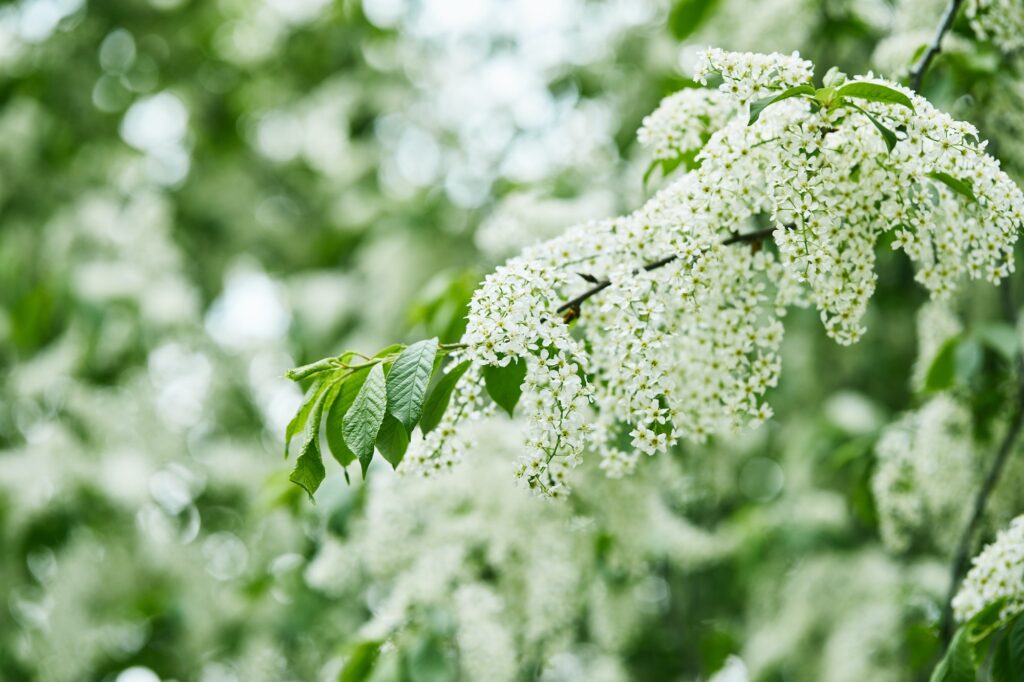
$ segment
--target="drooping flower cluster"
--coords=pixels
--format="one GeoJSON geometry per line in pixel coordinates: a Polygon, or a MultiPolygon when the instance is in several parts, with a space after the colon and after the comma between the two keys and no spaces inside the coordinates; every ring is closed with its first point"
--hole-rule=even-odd
{"type": "MultiPolygon", "coordinates": [[[[796,56],[729,53],[712,49],[705,54],[695,77],[721,76],[719,95],[681,97],[672,107],[693,100],[701,113],[724,96],[736,112],[709,139],[696,158],[696,166],[628,216],[575,226],[562,236],[530,247],[489,276],[471,303],[464,354],[476,368],[524,359],[528,370],[521,404],[533,425],[518,473],[531,487],[553,496],[564,492],[565,467],[574,465],[588,445],[601,454],[604,468],[614,476],[633,469],[638,452],[661,452],[682,436],[696,441],[758,423],[772,414],[763,397],[780,375],[781,318],[787,305],[814,303],[829,335],[842,344],[854,343],[865,331],[861,321],[875,285],[875,243],[887,233],[917,266],[917,279],[938,299],[949,295],[963,276],[998,281],[1012,270],[1012,247],[1021,224],[1024,196],[987,153],[971,124],[955,121],[906,88],[870,76],[852,80],[860,87],[879,85],[908,97],[914,108],[893,102],[860,99],[830,107],[793,97],[764,108],[755,124],[748,123],[750,103],[811,81],[812,65],[796,56]],[[572,301],[602,279],[608,282],[591,299],[572,301]],[[756,248],[769,231],[777,248],[756,248]]],[[[484,408],[483,392],[470,381],[460,385],[457,407],[436,434],[412,446],[408,468],[429,469],[451,462],[459,420],[484,408]]],[[[686,136],[648,133],[661,154],[686,136]]]]}
{"type": "Polygon", "coordinates": [[[517,450],[522,423],[494,418],[479,421],[466,428],[484,447],[439,486],[430,481],[404,480],[382,471],[369,479],[365,506],[352,516],[345,537],[330,537],[305,572],[310,585],[344,602],[365,604],[369,611],[353,638],[389,642],[381,662],[398,652],[414,650],[425,630],[454,644],[462,679],[505,681],[524,679],[524,670],[543,672],[528,678],[565,682],[600,680],[623,682],[628,679],[626,660],[639,638],[658,625],[669,600],[661,589],[660,565],[684,572],[731,556],[736,541],[721,534],[713,535],[691,524],[677,509],[686,499],[689,481],[675,461],[665,458],[626,483],[610,485],[594,465],[572,471],[573,478],[591,481],[573,506],[539,504],[509,483],[506,459],[517,450]]]}
{"type": "Polygon", "coordinates": [[[953,600],[952,604],[956,618],[962,622],[968,620],[990,604],[998,600],[1006,599],[999,618],[1008,618],[1024,610],[1024,516],[1017,516],[1007,528],[999,532],[995,541],[986,547],[973,560],[973,566],[953,600]]]}
{"type": "Polygon", "coordinates": [[[638,140],[644,146],[650,148],[655,159],[673,160],[699,150],[706,142],[711,133],[723,127],[735,112],[736,105],[729,97],[715,90],[688,88],[664,98],[654,112],[643,119],[642,126],[638,132],[638,140]]]}
{"type": "Polygon", "coordinates": [[[967,410],[947,395],[939,395],[918,410],[905,416],[885,429],[876,447],[877,465],[872,481],[872,490],[878,510],[881,535],[886,546],[893,551],[905,551],[917,540],[934,544],[943,549],[949,549],[963,526],[966,508],[962,501],[969,498],[975,482],[975,455],[971,434],[971,418],[967,410]]]}
{"type": "Polygon", "coordinates": [[[990,40],[1004,52],[1011,52],[1024,46],[1024,5],[1018,0],[969,0],[966,11],[972,28],[979,37],[990,40]]]}

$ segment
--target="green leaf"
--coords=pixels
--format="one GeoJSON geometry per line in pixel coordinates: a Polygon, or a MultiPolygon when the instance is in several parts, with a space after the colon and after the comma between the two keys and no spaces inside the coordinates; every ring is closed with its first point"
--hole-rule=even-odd
{"type": "Polygon", "coordinates": [[[927,174],[932,178],[941,182],[958,194],[974,202],[978,202],[973,190],[972,185],[969,181],[961,180],[943,172],[934,171],[927,174]]]}
{"type": "Polygon", "coordinates": [[[437,382],[429,394],[425,402],[420,422],[420,429],[424,435],[436,428],[449,404],[452,393],[458,381],[470,366],[470,361],[466,360],[455,366],[437,382]]]}
{"type": "Polygon", "coordinates": [[[1018,340],[1016,332],[1011,325],[1000,322],[991,322],[980,325],[975,332],[980,340],[1008,360],[1012,360],[1018,352],[1018,340]]]}
{"type": "Polygon", "coordinates": [[[1018,614],[1007,627],[1007,631],[1004,640],[1007,653],[1007,671],[1006,680],[1024,680],[1024,615],[1018,614]]]}
{"type": "Polygon", "coordinates": [[[344,415],[342,429],[344,441],[361,463],[364,478],[373,454],[375,441],[386,410],[386,391],[385,376],[383,364],[379,363],[372,367],[348,411],[344,415]]]}
{"type": "Polygon", "coordinates": [[[976,676],[976,668],[972,654],[966,626],[958,629],[946,653],[931,675],[930,682],[975,682],[976,676]]]}
{"type": "Polygon", "coordinates": [[[387,411],[397,419],[404,427],[406,432],[411,432],[423,412],[423,403],[432,373],[434,359],[437,353],[438,339],[432,338],[411,345],[400,354],[387,377],[386,383],[387,397],[387,411]]]}
{"type": "Polygon", "coordinates": [[[668,19],[668,26],[674,38],[678,40],[683,40],[697,30],[711,14],[719,0],[678,0],[671,8],[668,19]]]}
{"type": "Polygon", "coordinates": [[[362,682],[368,679],[373,671],[379,656],[382,642],[374,640],[359,642],[353,649],[338,677],[338,682],[362,682]]]}
{"type": "Polygon", "coordinates": [[[964,384],[968,383],[977,373],[981,369],[984,357],[981,343],[978,339],[971,337],[962,339],[955,351],[955,374],[957,382],[964,384]]]}
{"type": "Polygon", "coordinates": [[[338,385],[338,389],[334,396],[328,396],[328,401],[326,405],[325,434],[329,450],[342,467],[346,467],[357,458],[345,442],[343,431],[344,416],[351,406],[359,392],[369,373],[369,369],[361,369],[348,374],[338,385]]]}
{"type": "Polygon", "coordinates": [[[309,417],[313,410],[315,405],[319,399],[327,389],[331,383],[325,378],[321,378],[310,390],[307,395],[308,397],[289,423],[286,428],[284,457],[288,458],[290,443],[293,438],[305,429],[309,417]]]}
{"type": "MultiPolygon", "coordinates": [[[[331,392],[327,390],[320,390],[310,414],[305,438],[296,465],[289,478],[293,482],[301,486],[307,493],[312,501],[315,493],[324,479],[326,474],[319,447],[319,438],[320,424],[326,397],[331,392]]],[[[325,381],[324,388],[328,387],[325,381]]]]}
{"type": "Polygon", "coordinates": [[[944,390],[952,386],[956,377],[956,359],[957,349],[961,340],[961,336],[955,336],[946,340],[936,354],[926,374],[925,381],[925,391],[939,391],[944,390]]]}
{"type": "Polygon", "coordinates": [[[777,95],[755,101],[750,104],[750,113],[748,125],[751,125],[757,121],[764,109],[773,104],[789,98],[806,95],[809,96],[815,96],[815,90],[810,84],[805,84],[792,87],[777,95]]]}
{"type": "Polygon", "coordinates": [[[408,432],[400,421],[390,414],[386,414],[379,430],[375,443],[382,456],[395,468],[401,463],[410,441],[408,432]]]}
{"type": "Polygon", "coordinates": [[[376,358],[383,358],[401,351],[406,347],[403,344],[398,343],[392,344],[384,348],[377,353],[372,357],[376,358]]]}
{"type": "Polygon", "coordinates": [[[439,638],[431,636],[422,639],[408,651],[402,651],[406,655],[405,666],[405,679],[409,682],[448,682],[459,679],[458,664],[451,650],[439,638]]]}
{"type": "Polygon", "coordinates": [[[329,357],[317,361],[300,367],[292,369],[285,373],[286,378],[295,381],[301,381],[315,375],[335,368],[335,358],[329,357]]]}
{"type": "Polygon", "coordinates": [[[873,115],[857,105],[850,103],[849,106],[863,113],[877,129],[881,135],[889,152],[892,151],[899,140],[894,132],[883,124],[873,115]]]}
{"type": "Polygon", "coordinates": [[[527,369],[525,360],[517,359],[504,367],[488,365],[483,368],[483,373],[486,389],[491,398],[511,416],[522,392],[522,385],[525,378],[527,369]]]}
{"type": "Polygon", "coordinates": [[[682,165],[688,171],[701,167],[701,160],[697,158],[703,146],[709,138],[709,135],[702,134],[701,148],[696,148],[677,153],[673,158],[654,159],[644,174],[642,181],[644,187],[646,188],[655,170],[660,170],[660,175],[662,179],[666,178],[682,165]]]}
{"type": "Polygon", "coordinates": [[[307,492],[310,500],[314,500],[314,494],[324,479],[326,474],[319,447],[319,437],[312,437],[304,441],[299,457],[296,461],[296,465],[288,479],[300,486],[307,492]]]}
{"type": "Polygon", "coordinates": [[[854,82],[845,84],[837,89],[837,95],[844,97],[852,97],[877,102],[902,105],[914,111],[914,107],[910,98],[900,91],[884,85],[866,82],[854,82]]]}

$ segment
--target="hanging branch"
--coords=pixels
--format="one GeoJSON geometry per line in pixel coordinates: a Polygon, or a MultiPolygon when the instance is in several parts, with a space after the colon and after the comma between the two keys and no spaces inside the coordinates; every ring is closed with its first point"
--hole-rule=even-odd
{"type": "Polygon", "coordinates": [[[911,88],[916,91],[920,91],[924,76],[931,63],[941,50],[941,43],[944,36],[950,29],[964,0],[950,0],[941,20],[935,35],[918,61],[911,70],[909,77],[909,83],[911,88]]]}
{"type": "MultiPolygon", "coordinates": [[[[579,317],[581,304],[610,286],[612,281],[606,279],[598,281],[590,288],[557,308],[556,312],[562,314],[564,322],[569,322],[579,317]]],[[[729,245],[743,243],[756,243],[770,237],[777,228],[771,227],[748,233],[735,234],[723,240],[721,245],[729,245]]],[[[678,256],[672,255],[646,264],[642,267],[643,271],[651,271],[669,264],[677,260],[678,256]]]]}

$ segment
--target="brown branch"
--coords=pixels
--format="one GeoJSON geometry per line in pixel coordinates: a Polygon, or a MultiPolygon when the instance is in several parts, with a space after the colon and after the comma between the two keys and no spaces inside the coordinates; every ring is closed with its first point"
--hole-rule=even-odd
{"type": "MultiPolygon", "coordinates": [[[[556,312],[562,314],[564,322],[569,322],[578,317],[580,313],[580,307],[586,301],[610,286],[612,281],[606,279],[598,281],[590,288],[557,308],[556,312]]],[[[771,236],[776,228],[772,227],[746,233],[733,235],[723,240],[722,245],[759,242],[771,236]]],[[[634,272],[655,270],[671,263],[678,259],[678,255],[671,255],[646,264],[634,272]]]]}
{"type": "Polygon", "coordinates": [[[909,77],[909,84],[912,89],[919,92],[922,84],[925,73],[934,59],[941,52],[941,43],[944,36],[950,29],[964,0],[950,0],[942,17],[939,26],[933,39],[911,71],[909,77]]]}

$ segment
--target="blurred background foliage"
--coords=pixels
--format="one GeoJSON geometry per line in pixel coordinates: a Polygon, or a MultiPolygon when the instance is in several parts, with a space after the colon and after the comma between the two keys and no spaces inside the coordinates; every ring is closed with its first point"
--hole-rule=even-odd
{"type": "MultiPolygon", "coordinates": [[[[788,324],[784,379],[773,401],[777,419],[754,433],[650,461],[633,480],[610,481],[585,464],[575,496],[561,507],[543,503],[513,485],[515,425],[489,424],[476,459],[447,479],[403,481],[379,465],[349,488],[335,467],[314,508],[287,479],[280,436],[301,395],[282,375],[286,368],[349,348],[369,349],[424,335],[458,338],[466,301],[482,274],[520,247],[578,221],[630,210],[652,190],[641,181],[650,160],[636,147],[635,130],[663,96],[684,86],[700,46],[763,51],[799,51],[819,66],[903,75],[946,4],[935,0],[525,0],[466,3],[434,0],[18,0],[0,3],[0,375],[0,677],[4,680],[411,680],[815,680],[924,680],[940,648],[933,630],[946,588],[950,543],[942,538],[965,497],[930,498],[926,521],[882,540],[889,492],[876,476],[878,436],[904,412],[942,398],[965,410],[954,436],[964,441],[965,466],[941,480],[969,491],[1000,427],[1011,359],[973,332],[993,323],[1012,336],[1016,291],[978,286],[963,293],[942,329],[962,340],[947,379],[929,386],[926,376],[938,350],[915,316],[926,299],[904,261],[886,252],[865,340],[849,349],[828,342],[812,312],[794,311],[788,324]]],[[[1011,175],[1024,173],[1022,61],[980,42],[959,22],[925,87],[938,105],[978,124],[1011,175]]],[[[1022,510],[1014,469],[996,496],[988,533],[1022,510]]],[[[912,477],[900,490],[910,495],[927,483],[912,477]]]]}

